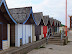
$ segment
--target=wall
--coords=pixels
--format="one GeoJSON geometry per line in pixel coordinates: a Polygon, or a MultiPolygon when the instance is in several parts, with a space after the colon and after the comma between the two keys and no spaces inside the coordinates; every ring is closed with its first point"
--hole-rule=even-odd
{"type": "Polygon", "coordinates": [[[8,39],[7,41],[3,41],[3,50],[8,49],[10,46],[10,24],[7,24],[7,29],[8,35],[7,33],[8,39]]]}
{"type": "Polygon", "coordinates": [[[41,26],[41,39],[44,38],[43,30],[43,26],[41,26]]]}
{"type": "Polygon", "coordinates": [[[15,24],[10,24],[10,44],[11,46],[15,46],[15,24]]]}
{"type": "Polygon", "coordinates": [[[20,45],[22,45],[26,44],[30,42],[32,42],[32,25],[28,25],[19,24],[15,25],[15,45],[16,47],[20,47],[20,45]],[[30,36],[30,41],[29,39],[30,36]],[[21,41],[19,40],[22,39],[21,41]],[[21,43],[20,44],[20,42],[21,42],[21,43]]]}
{"type": "Polygon", "coordinates": [[[32,42],[36,41],[35,30],[35,25],[32,25],[32,42]]]}

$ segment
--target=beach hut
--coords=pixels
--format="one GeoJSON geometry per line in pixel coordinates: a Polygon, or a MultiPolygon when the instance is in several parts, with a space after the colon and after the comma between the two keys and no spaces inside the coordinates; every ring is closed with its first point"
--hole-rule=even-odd
{"type": "Polygon", "coordinates": [[[48,28],[47,26],[49,18],[49,16],[43,16],[43,21],[45,26],[43,26],[43,30],[44,38],[47,36],[47,32],[48,28]]]}
{"type": "Polygon", "coordinates": [[[53,30],[53,17],[52,17],[48,19],[50,19],[50,24],[49,28],[51,28],[50,31],[51,34],[53,32],[52,28],[53,30]]]}
{"type": "Polygon", "coordinates": [[[56,23],[56,19],[54,19],[54,31],[55,33],[56,23]]]}
{"type": "Polygon", "coordinates": [[[61,27],[61,23],[62,22],[58,21],[58,33],[59,31],[59,27],[61,27]]]}
{"type": "MultiPolygon", "coordinates": [[[[32,10],[32,7],[24,7],[22,8],[17,8],[9,9],[9,10],[11,14],[18,24],[15,25],[15,45],[16,47],[20,47],[20,45],[23,45],[28,43],[32,43],[33,42],[32,38],[33,40],[33,35],[34,31],[33,33],[34,29],[33,31],[34,27],[33,25],[37,25],[37,24],[34,18],[32,10]]],[[[13,42],[12,38],[11,40],[11,44],[13,42]]]]}
{"type": "Polygon", "coordinates": [[[41,26],[41,33],[40,37],[42,38],[39,39],[43,39],[44,38],[43,29],[44,24],[43,19],[42,17],[40,24],[41,26]]]}
{"type": "Polygon", "coordinates": [[[59,33],[59,21],[57,19],[57,33],[59,33]]]}
{"type": "Polygon", "coordinates": [[[17,23],[13,18],[9,12],[9,11],[6,4],[5,0],[0,0],[0,50],[8,49],[10,46],[10,34],[11,36],[10,32],[11,34],[11,30],[10,27],[11,29],[11,24],[17,24],[17,23]]]}
{"type": "Polygon", "coordinates": [[[37,23],[37,25],[35,25],[35,31],[36,41],[38,41],[39,39],[43,39],[42,38],[41,34],[42,30],[41,28],[42,24],[40,24],[41,20],[43,17],[43,13],[41,12],[37,12],[39,13],[33,13],[35,20],[37,23]]]}

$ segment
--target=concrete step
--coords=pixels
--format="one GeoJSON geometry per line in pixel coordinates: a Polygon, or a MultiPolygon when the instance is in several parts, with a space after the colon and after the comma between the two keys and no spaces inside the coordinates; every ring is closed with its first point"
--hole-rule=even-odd
{"type": "Polygon", "coordinates": [[[60,41],[62,40],[58,41],[54,41],[48,40],[48,43],[59,43],[64,42],[64,40],[60,41]]]}
{"type": "Polygon", "coordinates": [[[48,41],[61,41],[61,39],[48,39],[48,41]]]}
{"type": "Polygon", "coordinates": [[[49,43],[47,44],[59,45],[64,45],[64,43],[49,43]]]}
{"type": "Polygon", "coordinates": [[[61,37],[51,37],[48,39],[61,39],[61,37]]]}

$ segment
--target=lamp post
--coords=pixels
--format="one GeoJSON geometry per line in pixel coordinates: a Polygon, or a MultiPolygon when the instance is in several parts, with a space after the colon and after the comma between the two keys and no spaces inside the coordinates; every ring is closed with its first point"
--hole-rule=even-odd
{"type": "Polygon", "coordinates": [[[66,1],[66,37],[67,35],[67,0],[66,1]]]}

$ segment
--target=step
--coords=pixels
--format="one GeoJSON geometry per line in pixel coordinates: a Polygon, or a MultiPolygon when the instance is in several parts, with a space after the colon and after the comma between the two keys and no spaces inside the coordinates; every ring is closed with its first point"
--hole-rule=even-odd
{"type": "Polygon", "coordinates": [[[60,43],[65,41],[48,41],[48,43],[60,43]]]}
{"type": "Polygon", "coordinates": [[[47,44],[59,45],[65,45],[62,43],[49,43],[47,44]]]}
{"type": "Polygon", "coordinates": [[[48,41],[61,41],[61,39],[48,39],[48,41]]]}
{"type": "Polygon", "coordinates": [[[61,39],[61,37],[51,37],[48,39],[61,39]]]}
{"type": "Polygon", "coordinates": [[[61,35],[54,35],[54,37],[61,37],[61,35]]]}

